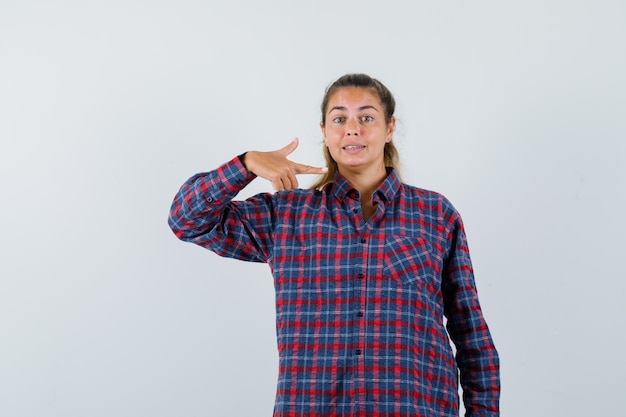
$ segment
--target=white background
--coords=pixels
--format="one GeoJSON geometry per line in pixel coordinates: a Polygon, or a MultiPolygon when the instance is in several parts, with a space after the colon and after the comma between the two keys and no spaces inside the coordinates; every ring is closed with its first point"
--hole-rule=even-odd
{"type": "MultiPolygon", "coordinates": [[[[465,218],[481,301],[502,359],[502,411],[505,416],[626,416],[624,371],[626,188],[626,4],[622,1],[309,1],[62,1],[2,0],[0,6],[0,415],[7,417],[44,416],[270,416],[272,411],[277,369],[272,280],[267,266],[219,258],[206,250],[177,241],[165,223],[172,197],[184,180],[196,172],[213,169],[246,149],[275,150],[299,135],[302,146],[291,156],[301,163],[322,164],[319,105],[326,85],[347,72],[365,72],[382,80],[397,97],[399,129],[395,138],[403,156],[405,181],[446,194],[465,218]]],[[[256,179],[246,192],[270,190],[268,184],[256,179]]]]}

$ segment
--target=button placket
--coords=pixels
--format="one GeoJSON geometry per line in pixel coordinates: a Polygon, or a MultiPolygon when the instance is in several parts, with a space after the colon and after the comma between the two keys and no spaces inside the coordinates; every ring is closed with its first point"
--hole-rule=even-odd
{"type": "MultiPolygon", "coordinates": [[[[359,290],[361,296],[357,306],[355,304],[355,319],[357,320],[359,328],[363,329],[364,323],[363,324],[364,310],[364,299],[366,292],[366,288],[365,275],[363,271],[367,268],[367,261],[368,257],[367,246],[367,240],[364,234],[360,234],[357,239],[357,250],[360,250],[362,255],[362,263],[360,267],[364,269],[357,273],[359,290]]],[[[357,336],[358,343],[353,352],[356,357],[362,358],[363,350],[362,329],[357,336]]]]}

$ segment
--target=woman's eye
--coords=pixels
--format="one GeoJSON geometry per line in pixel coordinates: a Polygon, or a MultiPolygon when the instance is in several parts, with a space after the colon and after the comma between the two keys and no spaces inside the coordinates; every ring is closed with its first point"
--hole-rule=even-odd
{"type": "Polygon", "coordinates": [[[340,116],[338,117],[333,118],[333,122],[336,123],[343,123],[345,120],[345,118],[340,116]]]}
{"type": "Polygon", "coordinates": [[[368,122],[373,120],[373,117],[371,116],[361,116],[361,118],[360,118],[362,122],[368,122]]]}

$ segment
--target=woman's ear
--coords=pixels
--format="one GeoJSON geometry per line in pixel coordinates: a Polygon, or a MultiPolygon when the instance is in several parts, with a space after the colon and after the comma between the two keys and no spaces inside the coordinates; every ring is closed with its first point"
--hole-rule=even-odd
{"type": "Polygon", "coordinates": [[[323,136],[323,141],[325,146],[328,147],[328,146],[325,133],[324,130],[324,125],[323,121],[320,121],[320,129],[323,136]]]}
{"type": "Polygon", "coordinates": [[[390,121],[388,124],[387,138],[386,141],[387,143],[391,142],[395,128],[396,120],[394,116],[392,116],[390,121]]]}

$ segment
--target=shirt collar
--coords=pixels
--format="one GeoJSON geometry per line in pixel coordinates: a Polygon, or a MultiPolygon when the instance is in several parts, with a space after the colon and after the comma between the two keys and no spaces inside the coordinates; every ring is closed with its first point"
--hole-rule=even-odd
{"type": "MultiPolygon", "coordinates": [[[[396,172],[393,168],[388,167],[387,169],[388,175],[374,193],[373,198],[374,202],[378,201],[387,202],[392,200],[399,190],[401,186],[401,181],[396,172]]],[[[347,197],[354,198],[358,198],[358,192],[346,178],[337,171],[335,174],[334,181],[331,192],[337,200],[342,201],[347,197]]]]}

